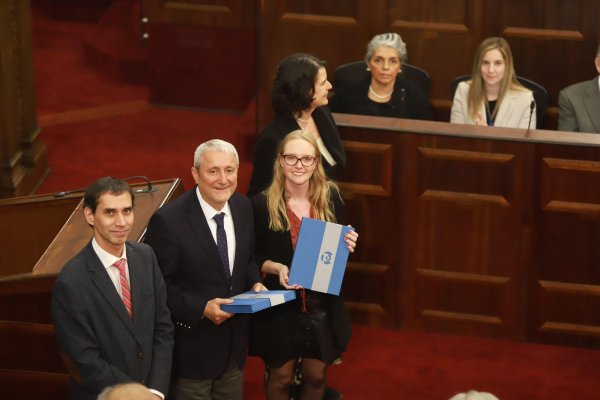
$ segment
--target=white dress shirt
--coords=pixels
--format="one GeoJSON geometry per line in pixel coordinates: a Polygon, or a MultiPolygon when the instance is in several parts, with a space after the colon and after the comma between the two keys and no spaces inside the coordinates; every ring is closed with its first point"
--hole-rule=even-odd
{"type": "MultiPolygon", "coordinates": [[[[103,249],[99,245],[94,237],[92,240],[92,246],[95,252],[99,258],[103,266],[104,266],[120,297],[122,296],[121,290],[120,277],[120,272],[116,267],[112,267],[115,262],[122,258],[127,259],[126,252],[126,246],[123,246],[123,253],[121,257],[117,257],[109,253],[103,249]]],[[[130,282],[129,273],[129,266],[126,262],[125,272],[127,277],[128,282],[130,282]]],[[[131,282],[130,285],[131,288],[131,282]]]]}

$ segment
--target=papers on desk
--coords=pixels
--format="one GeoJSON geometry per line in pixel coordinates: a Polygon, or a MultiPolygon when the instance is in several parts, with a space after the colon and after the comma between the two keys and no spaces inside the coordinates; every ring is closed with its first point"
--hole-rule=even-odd
{"type": "Polygon", "coordinates": [[[295,299],[295,290],[272,290],[270,291],[256,292],[250,291],[235,296],[231,298],[235,301],[230,304],[221,304],[221,310],[231,313],[254,313],[264,309],[278,305],[295,299]]]}
{"type": "Polygon", "coordinates": [[[324,293],[339,295],[346,267],[349,251],[344,238],[347,232],[355,228],[308,218],[303,218],[290,270],[289,284],[298,284],[305,288],[324,293]]]}

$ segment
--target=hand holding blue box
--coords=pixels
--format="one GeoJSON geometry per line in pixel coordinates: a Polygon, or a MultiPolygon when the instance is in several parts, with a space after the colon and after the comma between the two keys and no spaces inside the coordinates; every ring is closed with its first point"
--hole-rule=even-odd
{"type": "Polygon", "coordinates": [[[270,307],[278,305],[295,299],[295,291],[291,290],[270,290],[268,291],[257,292],[251,291],[240,294],[231,298],[235,302],[228,304],[221,304],[221,310],[230,313],[254,313],[270,307]]]}

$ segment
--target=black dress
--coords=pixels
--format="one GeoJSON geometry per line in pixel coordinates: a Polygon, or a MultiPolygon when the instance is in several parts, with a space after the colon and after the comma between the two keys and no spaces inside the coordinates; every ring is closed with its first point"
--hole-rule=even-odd
{"type": "Polygon", "coordinates": [[[399,118],[426,120],[433,120],[433,118],[429,104],[428,97],[414,81],[404,78],[400,73],[396,79],[392,96],[389,102],[383,103],[375,102],[368,98],[369,87],[371,80],[371,74],[366,74],[364,78],[359,81],[340,86],[335,88],[334,96],[330,99],[329,107],[332,112],[399,118]]]}
{"type": "MultiPolygon", "coordinates": [[[[351,334],[351,326],[342,296],[329,295],[305,290],[307,312],[302,311],[301,291],[297,291],[295,300],[252,315],[250,334],[250,354],[260,356],[268,366],[279,367],[285,362],[300,356],[316,358],[330,364],[345,351],[351,334]]],[[[266,198],[262,193],[252,198],[255,220],[256,242],[256,261],[260,267],[267,259],[290,266],[293,254],[292,239],[289,231],[283,232],[276,232],[269,229],[269,219],[266,198]]],[[[279,285],[278,276],[270,274],[263,280],[266,287],[272,290],[284,289],[279,285]]],[[[336,220],[343,224],[343,205],[339,196],[335,195],[334,201],[336,220]]]]}
{"type": "MultiPolygon", "coordinates": [[[[286,135],[295,130],[301,129],[292,116],[277,116],[268,126],[264,128],[258,138],[254,151],[253,169],[247,195],[252,197],[268,187],[272,178],[272,173],[278,145],[286,135]]],[[[331,113],[327,107],[320,107],[313,111],[312,116],[320,133],[323,143],[337,164],[333,167],[322,157],[322,162],[327,177],[333,180],[337,179],[346,162],[346,156],[337,127],[331,113]]]]}

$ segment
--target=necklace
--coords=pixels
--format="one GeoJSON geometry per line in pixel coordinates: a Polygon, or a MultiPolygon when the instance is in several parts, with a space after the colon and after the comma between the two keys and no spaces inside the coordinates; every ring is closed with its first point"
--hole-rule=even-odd
{"type": "Polygon", "coordinates": [[[302,119],[298,117],[294,118],[299,122],[303,122],[301,123],[307,124],[309,122],[310,118],[310,117],[306,119],[302,119]]]}
{"type": "Polygon", "coordinates": [[[371,94],[377,98],[382,99],[384,99],[392,95],[392,94],[394,90],[393,90],[386,94],[382,95],[377,94],[373,89],[371,85],[369,85],[369,90],[371,94]]]}

